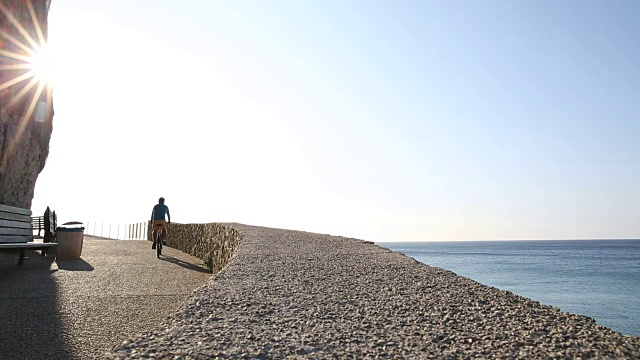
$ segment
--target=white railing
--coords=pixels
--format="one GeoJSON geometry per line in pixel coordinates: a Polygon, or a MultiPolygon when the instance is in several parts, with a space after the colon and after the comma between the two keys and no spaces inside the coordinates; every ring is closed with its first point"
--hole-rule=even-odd
{"type": "Polygon", "coordinates": [[[148,223],[144,222],[129,224],[113,224],[96,221],[87,221],[83,223],[84,228],[84,234],[104,238],[122,240],[147,240],[147,235],[148,223]]]}

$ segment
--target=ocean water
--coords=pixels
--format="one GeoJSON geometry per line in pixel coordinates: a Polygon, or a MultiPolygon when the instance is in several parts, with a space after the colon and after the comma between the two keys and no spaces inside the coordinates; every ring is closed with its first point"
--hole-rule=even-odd
{"type": "Polygon", "coordinates": [[[484,284],[502,289],[559,308],[564,311],[594,318],[597,323],[627,335],[640,336],[640,240],[564,240],[560,241],[477,241],[455,242],[388,242],[376,244],[392,250],[401,252],[425,264],[446,269],[484,284]]]}

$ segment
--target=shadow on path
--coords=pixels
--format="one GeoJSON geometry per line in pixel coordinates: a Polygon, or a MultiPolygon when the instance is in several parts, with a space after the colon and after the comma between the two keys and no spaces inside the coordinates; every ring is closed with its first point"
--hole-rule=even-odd
{"type": "Polygon", "coordinates": [[[70,271],[93,271],[94,267],[81,258],[75,259],[55,259],[59,269],[70,271]]]}
{"type": "Polygon", "coordinates": [[[178,259],[174,257],[163,255],[162,254],[160,259],[170,263],[172,263],[187,269],[204,273],[211,273],[211,270],[208,269],[202,266],[201,266],[178,259]]]}
{"type": "Polygon", "coordinates": [[[178,308],[193,291],[211,278],[211,274],[203,267],[198,259],[170,248],[166,248],[168,256],[159,261],[146,241],[99,240],[89,236],[84,236],[82,258],[53,260],[31,251],[26,253],[24,265],[18,266],[18,254],[0,254],[0,360],[61,359],[99,359],[115,346],[134,335],[155,328],[178,308]],[[163,296],[160,303],[148,300],[155,296],[163,296]],[[158,277],[159,271],[164,276],[158,277]]]}
{"type": "Polygon", "coordinates": [[[0,337],[2,344],[0,359],[72,359],[70,347],[63,340],[63,326],[58,304],[58,285],[53,276],[57,272],[52,258],[44,257],[33,251],[27,251],[23,266],[17,266],[17,254],[0,254],[0,317],[2,325],[0,329],[0,337]]]}

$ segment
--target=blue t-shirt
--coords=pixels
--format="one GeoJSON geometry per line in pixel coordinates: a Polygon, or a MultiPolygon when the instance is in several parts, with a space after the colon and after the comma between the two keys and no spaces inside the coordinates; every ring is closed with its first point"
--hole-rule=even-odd
{"type": "Polygon", "coordinates": [[[152,214],[151,220],[165,220],[165,215],[170,217],[169,212],[169,208],[165,205],[160,203],[155,205],[153,209],[152,214]]]}

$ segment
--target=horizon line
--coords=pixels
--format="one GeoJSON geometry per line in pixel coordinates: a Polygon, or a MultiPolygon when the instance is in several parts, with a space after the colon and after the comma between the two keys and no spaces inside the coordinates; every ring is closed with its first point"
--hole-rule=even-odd
{"type": "Polygon", "coordinates": [[[527,241],[640,241],[640,238],[582,238],[580,239],[497,239],[481,239],[459,240],[460,239],[452,240],[396,240],[374,241],[374,243],[408,243],[431,242],[504,242],[527,241]]]}

